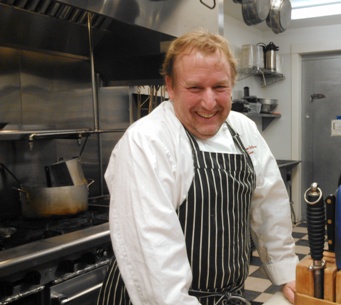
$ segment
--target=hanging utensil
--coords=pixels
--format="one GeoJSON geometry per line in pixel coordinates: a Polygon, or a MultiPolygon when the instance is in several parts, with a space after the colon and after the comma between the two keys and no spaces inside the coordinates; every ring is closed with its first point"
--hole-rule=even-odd
{"type": "Polygon", "coordinates": [[[291,21],[291,13],[292,9],[290,0],[272,0],[270,1],[271,5],[270,12],[266,18],[266,22],[273,32],[277,34],[280,33],[284,32],[288,27],[291,21]]]}
{"type": "Polygon", "coordinates": [[[325,211],[322,191],[321,190],[316,182],[314,182],[309,189],[307,189],[304,195],[304,198],[307,203],[307,213],[308,235],[309,244],[311,255],[313,261],[313,265],[308,268],[313,271],[314,275],[314,297],[316,298],[323,299],[324,291],[324,274],[325,262],[323,259],[323,255],[325,235],[325,211]]]}
{"type": "Polygon", "coordinates": [[[269,0],[243,0],[239,1],[234,1],[242,4],[242,13],[244,21],[247,25],[255,25],[260,23],[264,21],[267,17],[269,13],[270,9],[270,4],[269,0]]]}

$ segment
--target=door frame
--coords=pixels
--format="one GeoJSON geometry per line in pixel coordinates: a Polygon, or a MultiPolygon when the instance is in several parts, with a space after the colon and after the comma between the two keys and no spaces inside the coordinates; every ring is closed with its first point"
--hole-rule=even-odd
{"type": "MultiPolygon", "coordinates": [[[[327,42],[292,44],[291,47],[291,93],[292,96],[291,103],[292,129],[291,134],[291,156],[293,160],[302,160],[302,130],[301,126],[302,112],[302,57],[303,55],[332,52],[341,50],[341,41],[325,41],[327,42]]],[[[295,204],[293,206],[298,221],[302,220],[303,197],[303,193],[301,180],[302,176],[302,171],[301,164],[300,164],[292,170],[292,199],[295,204]]]]}

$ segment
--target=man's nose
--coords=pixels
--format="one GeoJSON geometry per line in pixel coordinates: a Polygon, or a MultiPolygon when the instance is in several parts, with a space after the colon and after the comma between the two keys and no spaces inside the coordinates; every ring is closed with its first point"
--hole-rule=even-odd
{"type": "Polygon", "coordinates": [[[210,109],[214,107],[216,102],[215,99],[216,99],[214,90],[212,88],[208,88],[204,90],[202,98],[202,102],[204,106],[208,109],[210,109]]]}

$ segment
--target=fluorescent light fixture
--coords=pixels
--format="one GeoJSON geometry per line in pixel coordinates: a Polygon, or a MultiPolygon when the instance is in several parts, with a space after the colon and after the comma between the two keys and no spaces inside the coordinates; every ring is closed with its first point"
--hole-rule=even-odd
{"type": "Polygon", "coordinates": [[[339,0],[300,0],[291,0],[292,7],[291,18],[293,20],[310,18],[328,16],[337,15],[341,14],[341,1],[339,0]]]}

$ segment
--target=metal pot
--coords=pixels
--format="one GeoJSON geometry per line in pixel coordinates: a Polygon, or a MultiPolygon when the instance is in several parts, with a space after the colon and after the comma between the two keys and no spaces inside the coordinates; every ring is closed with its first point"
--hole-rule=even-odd
{"type": "Polygon", "coordinates": [[[75,158],[70,160],[65,161],[61,159],[59,162],[50,165],[51,171],[55,181],[55,186],[64,186],[79,185],[86,184],[87,181],[84,175],[80,159],[79,158],[75,158]]]}
{"type": "Polygon", "coordinates": [[[89,186],[94,182],[93,179],[90,183],[81,185],[57,187],[29,187],[23,186],[17,189],[20,193],[20,197],[22,212],[23,216],[29,218],[44,218],[54,216],[61,216],[74,215],[87,210],[88,206],[88,194],[89,186]]]}
{"type": "Polygon", "coordinates": [[[288,27],[291,21],[291,11],[292,9],[290,0],[271,0],[271,8],[269,14],[266,19],[267,24],[272,30],[276,34],[284,32],[288,27]]]}
{"type": "Polygon", "coordinates": [[[258,100],[261,104],[261,108],[260,112],[263,113],[270,113],[274,111],[277,107],[278,105],[278,101],[277,99],[263,98],[259,98],[258,100]]]}
{"type": "Polygon", "coordinates": [[[255,25],[260,23],[266,19],[269,13],[270,9],[270,1],[268,0],[243,0],[241,1],[242,7],[242,13],[244,21],[247,25],[255,25]]]}

